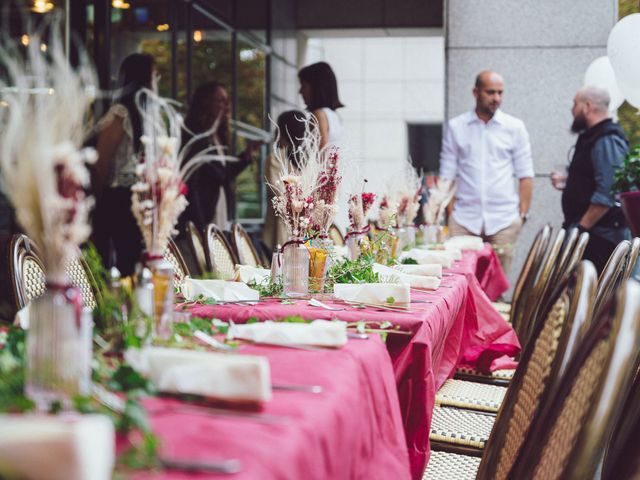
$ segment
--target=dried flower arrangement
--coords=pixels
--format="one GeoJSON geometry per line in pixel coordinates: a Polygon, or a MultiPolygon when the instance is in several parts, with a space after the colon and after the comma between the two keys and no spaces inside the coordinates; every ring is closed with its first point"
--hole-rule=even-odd
{"type": "Polygon", "coordinates": [[[371,208],[375,200],[376,196],[374,193],[367,192],[363,192],[360,194],[352,195],[348,202],[350,229],[351,232],[356,232],[363,233],[363,231],[367,225],[367,214],[371,208]]]}
{"type": "Polygon", "coordinates": [[[404,163],[403,176],[398,185],[398,195],[399,199],[396,221],[396,227],[412,225],[420,207],[421,184],[419,175],[413,166],[409,161],[404,163]]]}
{"type": "Polygon", "coordinates": [[[132,211],[142,233],[147,252],[152,255],[162,255],[166,248],[170,237],[176,233],[175,228],[178,218],[188,204],[185,196],[187,192],[185,182],[199,164],[209,161],[234,158],[219,153],[212,155],[211,150],[216,150],[215,146],[196,154],[185,163],[184,158],[189,152],[192,145],[202,138],[211,134],[217,127],[218,121],[206,132],[196,135],[181,149],[180,144],[181,132],[184,127],[182,118],[173,107],[173,101],[160,97],[150,90],[143,89],[136,95],[136,103],[141,113],[143,130],[141,140],[143,151],[135,172],[140,180],[132,186],[132,211]]]}
{"type": "Polygon", "coordinates": [[[329,152],[322,152],[320,156],[326,156],[326,159],[321,160],[322,168],[319,174],[317,182],[318,187],[315,191],[314,198],[314,207],[312,213],[312,227],[316,236],[326,239],[330,225],[334,222],[337,211],[337,194],[342,178],[340,171],[339,153],[337,147],[332,147],[329,152]]]}
{"type": "Polygon", "coordinates": [[[435,185],[429,189],[429,194],[427,203],[423,207],[423,212],[426,224],[437,225],[444,221],[444,214],[448,205],[455,194],[456,189],[455,185],[452,181],[445,179],[439,179],[435,185]]]}
{"type": "Polygon", "coordinates": [[[38,34],[33,34],[27,47],[5,44],[0,47],[0,62],[7,75],[0,77],[0,176],[3,190],[15,208],[17,219],[27,235],[39,246],[49,281],[65,282],[65,266],[79,254],[78,246],[88,238],[90,231],[88,216],[94,201],[85,192],[91,182],[86,164],[97,160],[94,149],[81,149],[88,109],[95,96],[97,81],[93,70],[84,52],[80,52],[79,64],[72,68],[67,60],[60,35],[56,35],[58,24],[52,21],[49,47],[46,52],[41,51],[38,34]]]}

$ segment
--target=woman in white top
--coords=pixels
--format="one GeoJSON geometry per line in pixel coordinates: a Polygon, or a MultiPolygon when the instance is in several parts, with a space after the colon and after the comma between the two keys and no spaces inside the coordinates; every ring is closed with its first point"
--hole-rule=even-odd
{"type": "Polygon", "coordinates": [[[93,176],[93,184],[96,201],[96,206],[93,217],[93,240],[106,266],[117,266],[123,276],[131,275],[142,251],[142,238],[131,209],[131,187],[137,180],[135,171],[140,150],[140,138],[142,134],[142,124],[141,117],[135,102],[136,95],[142,88],[155,89],[157,73],[153,56],[135,53],[126,57],[120,65],[117,96],[107,113],[98,124],[99,133],[97,144],[98,159],[93,176]]]}
{"type": "Polygon", "coordinates": [[[339,101],[336,77],[329,64],[325,62],[318,62],[302,68],[298,74],[300,82],[300,93],[309,111],[317,119],[320,133],[320,148],[330,145],[339,146],[342,136],[342,122],[335,110],[345,106],[339,101]]]}

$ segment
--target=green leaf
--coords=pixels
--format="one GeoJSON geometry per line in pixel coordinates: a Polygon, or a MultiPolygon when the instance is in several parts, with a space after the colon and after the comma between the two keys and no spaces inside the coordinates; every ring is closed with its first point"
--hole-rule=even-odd
{"type": "Polygon", "coordinates": [[[393,296],[389,296],[388,298],[387,296],[386,303],[390,305],[391,305],[395,304],[396,300],[393,296]]]}

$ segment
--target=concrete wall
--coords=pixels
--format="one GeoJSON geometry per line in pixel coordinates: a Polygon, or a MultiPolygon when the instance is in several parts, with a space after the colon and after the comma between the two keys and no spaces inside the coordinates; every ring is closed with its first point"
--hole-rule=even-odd
{"type": "Polygon", "coordinates": [[[503,110],[524,120],[531,137],[536,175],[531,219],[521,234],[517,259],[509,273],[511,279],[515,280],[534,235],[544,223],[551,222],[555,228],[561,224],[560,193],[551,188],[547,176],[553,165],[566,162],[569,149],[575,142],[575,137],[568,132],[572,119],[570,110],[575,92],[582,84],[585,70],[592,60],[606,54],[607,36],[617,17],[617,0],[483,0],[449,0],[445,10],[446,38],[446,117],[450,118],[472,108],[474,103],[471,91],[476,73],[484,69],[492,69],[504,74],[505,80],[503,110]]]}

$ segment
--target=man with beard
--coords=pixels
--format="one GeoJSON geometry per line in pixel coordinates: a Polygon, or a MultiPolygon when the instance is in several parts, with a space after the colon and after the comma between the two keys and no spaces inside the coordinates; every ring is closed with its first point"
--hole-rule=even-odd
{"type": "Polygon", "coordinates": [[[493,245],[500,259],[503,269],[508,272],[514,254],[517,238],[523,224],[527,220],[531,199],[534,174],[528,133],[522,121],[500,110],[505,83],[500,75],[491,71],[484,71],[477,75],[473,92],[476,102],[475,109],[450,120],[444,133],[440,161],[440,177],[455,182],[457,187],[453,209],[449,219],[449,228],[452,235],[478,235],[493,245]],[[518,179],[518,191],[516,187],[514,177],[518,179]]]}
{"type": "Polygon", "coordinates": [[[598,87],[587,86],[577,91],[571,112],[574,118],[571,131],[579,134],[572,160],[569,166],[566,184],[563,189],[561,179],[552,176],[552,185],[562,191],[562,207],[564,215],[564,229],[576,227],[581,231],[589,232],[590,238],[583,258],[591,260],[601,273],[610,255],[618,243],[630,236],[620,207],[616,205],[615,199],[611,191],[615,171],[621,164],[628,151],[628,143],[620,126],[611,120],[608,109],[610,98],[607,91],[598,87]]]}

